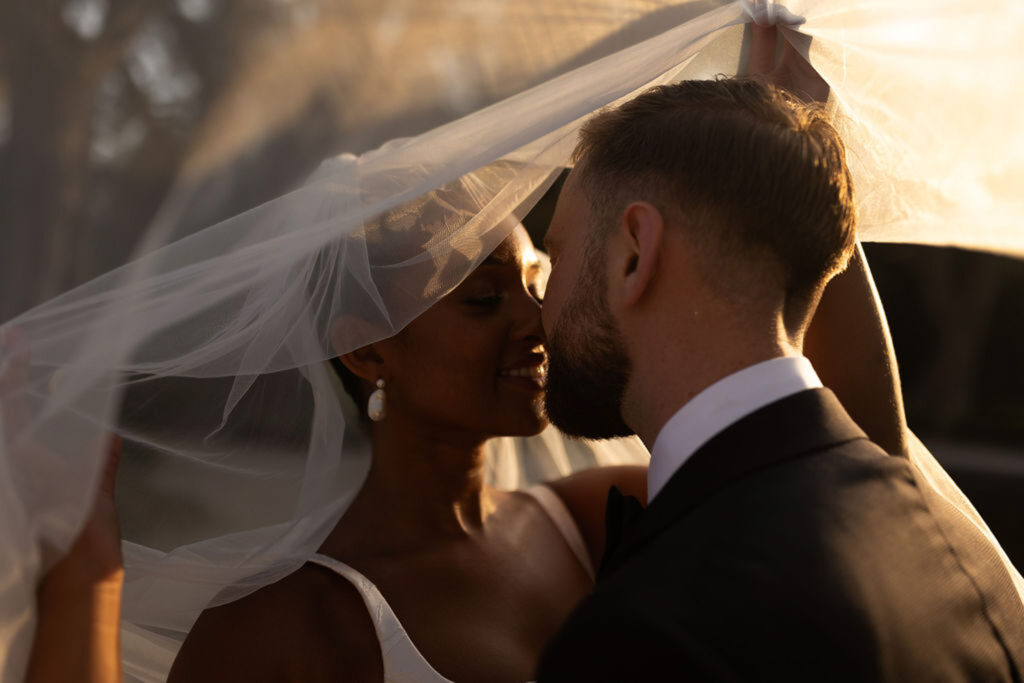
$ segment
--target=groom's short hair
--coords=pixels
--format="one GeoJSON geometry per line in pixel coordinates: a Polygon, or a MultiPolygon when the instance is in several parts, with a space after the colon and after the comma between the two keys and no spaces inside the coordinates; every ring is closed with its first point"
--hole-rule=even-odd
{"type": "Polygon", "coordinates": [[[851,178],[846,164],[844,145],[821,105],[805,103],[784,91],[754,79],[724,79],[686,82],[654,88],[620,106],[595,115],[582,128],[574,159],[592,213],[588,249],[592,254],[603,251],[603,239],[630,201],[645,200],[686,225],[690,238],[708,262],[705,270],[711,283],[729,287],[729,262],[738,262],[737,271],[770,258],[780,273],[787,301],[812,297],[830,277],[844,268],[854,248],[856,215],[851,178]]]}

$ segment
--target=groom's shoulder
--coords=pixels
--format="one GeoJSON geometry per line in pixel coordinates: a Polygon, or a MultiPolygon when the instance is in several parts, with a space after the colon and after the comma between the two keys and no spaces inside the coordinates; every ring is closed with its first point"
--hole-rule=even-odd
{"type": "Polygon", "coordinates": [[[695,653],[702,671],[729,665],[728,672],[706,676],[717,680],[757,674],[744,666],[793,666],[794,679],[808,679],[827,671],[842,670],[845,680],[884,680],[893,673],[876,668],[886,663],[904,675],[957,675],[965,661],[980,676],[1009,674],[1007,658],[979,602],[986,599],[960,564],[961,554],[947,540],[944,525],[951,523],[925,501],[905,458],[889,455],[860,438],[774,464],[723,487],[677,517],[602,580],[591,598],[571,622],[585,631],[607,631],[611,623],[639,633],[654,631],[678,640],[672,647],[695,653]],[[800,666],[787,662],[799,650],[800,666]]]}
{"type": "MultiPolygon", "coordinates": [[[[638,571],[695,573],[714,585],[733,584],[742,576],[744,586],[730,585],[734,591],[753,591],[766,581],[771,581],[776,595],[788,589],[800,592],[823,591],[834,594],[854,580],[886,572],[887,558],[913,556],[923,563],[950,550],[923,498],[906,460],[886,453],[867,439],[853,439],[763,467],[728,483],[663,522],[663,528],[626,563],[638,571]]],[[[889,576],[894,583],[906,578],[902,571],[889,576]]]]}
{"type": "MultiPolygon", "coordinates": [[[[876,535],[887,536],[893,529],[881,522],[894,515],[904,523],[929,514],[905,458],[889,455],[867,438],[856,438],[750,467],[734,477],[720,476],[694,482],[675,482],[691,475],[685,466],[677,473],[649,507],[656,528],[661,529],[637,555],[665,555],[683,543],[715,546],[723,556],[759,548],[773,556],[769,548],[783,548],[779,561],[800,556],[802,551],[832,553],[843,550],[845,542],[859,544],[876,535]],[[680,501],[671,499],[681,492],[680,501]]],[[[727,455],[742,461],[745,452],[727,455]]],[[[684,553],[678,560],[693,559],[684,553]]]]}

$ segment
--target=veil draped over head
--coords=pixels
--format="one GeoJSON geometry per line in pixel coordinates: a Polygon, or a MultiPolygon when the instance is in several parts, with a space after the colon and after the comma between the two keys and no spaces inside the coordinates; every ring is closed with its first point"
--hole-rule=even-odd
{"type": "MultiPolygon", "coordinates": [[[[344,23],[314,15],[277,45],[279,69],[252,69],[239,76],[234,98],[196,135],[206,140],[124,264],[5,322],[2,363],[20,369],[19,381],[1,386],[0,448],[0,678],[19,678],[33,626],[33,591],[39,576],[69,547],[91,504],[108,431],[122,435],[125,445],[118,485],[126,568],[124,647],[128,680],[162,680],[178,645],[202,609],[236,599],[293,571],[317,548],[358,491],[369,467],[369,449],[355,410],[325,360],[395,333],[452,289],[503,240],[567,165],[580,124],[595,111],[657,84],[738,72],[747,22],[775,22],[829,83],[857,189],[862,240],[947,244],[1024,256],[1024,139],[1018,130],[1024,99],[1011,85],[1024,70],[1024,14],[1019,3],[966,0],[792,0],[784,8],[772,2],[597,0],[397,0],[347,3],[344,23]],[[278,197],[206,227],[196,218],[219,214],[239,189],[226,169],[245,168],[247,150],[274,132],[304,93],[289,85],[288,66],[310,44],[328,57],[319,79],[348,79],[335,119],[346,153],[326,159],[305,181],[278,197]],[[255,112],[246,97],[275,87],[274,105],[255,112]]],[[[635,442],[603,445],[568,442],[551,430],[532,440],[495,440],[491,479],[503,487],[558,476],[597,462],[632,462],[645,456],[635,442]]],[[[912,457],[922,480],[984,528],[983,521],[919,442],[912,457]]],[[[15,265],[20,255],[4,249],[3,267],[15,265]]]]}

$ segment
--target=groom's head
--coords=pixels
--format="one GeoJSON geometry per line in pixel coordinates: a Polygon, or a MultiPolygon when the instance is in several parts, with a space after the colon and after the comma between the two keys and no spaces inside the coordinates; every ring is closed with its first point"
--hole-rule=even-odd
{"type": "Polygon", "coordinates": [[[853,249],[856,215],[842,141],[819,106],[805,104],[771,86],[752,80],[689,81],[655,88],[617,108],[597,114],[583,127],[574,157],[575,165],[563,190],[546,241],[555,261],[543,308],[550,358],[547,405],[550,418],[567,433],[605,438],[631,432],[621,418],[623,397],[632,382],[632,367],[662,350],[651,344],[671,344],[689,366],[713,366],[717,357],[731,352],[741,362],[737,344],[787,343],[799,348],[804,331],[826,281],[844,267],[853,249]]]}

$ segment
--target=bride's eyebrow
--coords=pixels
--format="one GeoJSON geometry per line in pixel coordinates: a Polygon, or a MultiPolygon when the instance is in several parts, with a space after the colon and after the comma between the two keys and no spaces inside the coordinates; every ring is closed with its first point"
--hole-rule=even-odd
{"type": "MultiPolygon", "coordinates": [[[[494,256],[488,256],[480,265],[482,266],[493,265],[513,267],[518,268],[519,264],[503,258],[494,256]]],[[[523,268],[526,273],[532,275],[541,272],[543,268],[539,259],[528,263],[524,264],[523,268]]]]}
{"type": "MultiPolygon", "coordinates": [[[[519,264],[514,259],[510,259],[507,254],[491,254],[481,262],[480,267],[490,265],[507,266],[519,268],[519,264]]],[[[528,263],[524,264],[524,268],[527,272],[532,273],[542,271],[543,267],[539,259],[535,259],[528,263]]]]}

